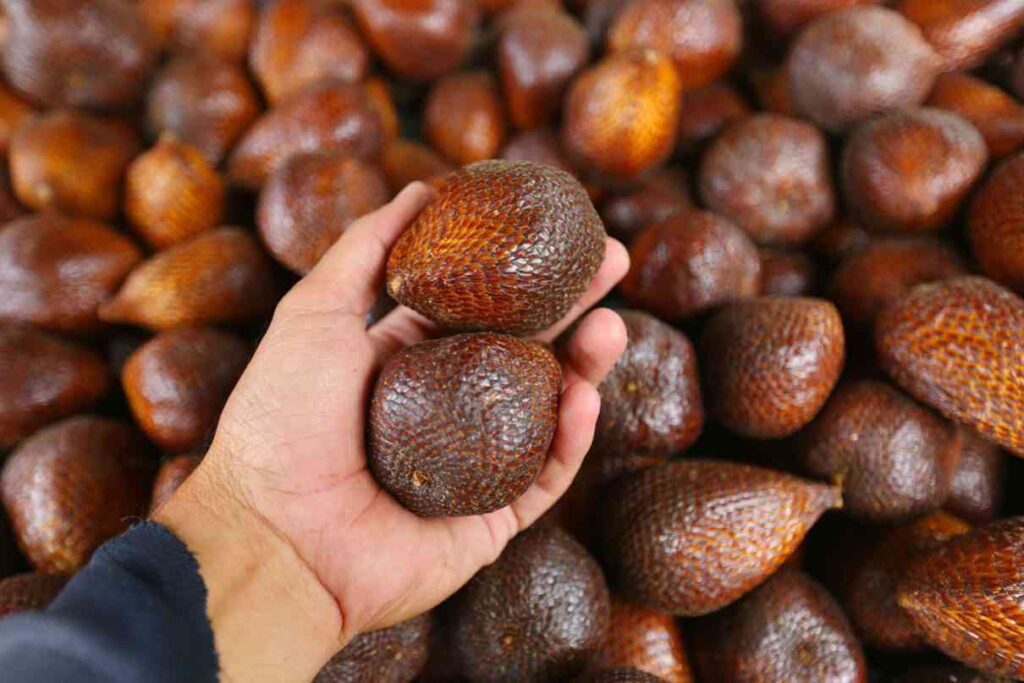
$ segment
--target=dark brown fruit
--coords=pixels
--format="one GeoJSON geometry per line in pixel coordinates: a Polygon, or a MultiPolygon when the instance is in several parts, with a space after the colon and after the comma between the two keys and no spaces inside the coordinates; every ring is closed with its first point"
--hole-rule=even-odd
{"type": "Polygon", "coordinates": [[[674,147],[679,123],[681,84],[677,71],[668,57],[649,49],[631,49],[610,55],[582,72],[570,87],[563,107],[562,139],[567,152],[583,166],[615,180],[629,180],[661,164],[671,153],[674,147]]]}
{"type": "Polygon", "coordinates": [[[1008,94],[987,82],[964,73],[945,73],[938,77],[927,103],[931,107],[947,110],[960,115],[974,125],[984,138],[991,156],[998,157],[1007,155],[1019,149],[1024,143],[1024,108],[1008,94]]]}
{"type": "Polygon", "coordinates": [[[70,575],[81,568],[100,544],[126,529],[132,517],[143,513],[148,494],[150,470],[142,437],[127,425],[99,417],[77,417],[62,421],[44,429],[27,440],[8,458],[0,475],[0,491],[20,547],[38,572],[70,575]]]}
{"type": "Polygon", "coordinates": [[[131,105],[138,99],[156,59],[155,42],[139,13],[136,4],[127,0],[90,0],[86,2],[70,2],[66,0],[3,0],[1,4],[5,17],[5,38],[0,59],[6,81],[37,103],[49,107],[68,107],[102,109],[121,108],[131,105]]]}
{"type": "Polygon", "coordinates": [[[967,120],[947,111],[928,108],[917,108],[892,112],[860,125],[847,140],[842,160],[841,177],[846,200],[858,221],[869,228],[912,232],[940,229],[949,223],[986,165],[987,148],[981,135],[967,120]]]}
{"type": "Polygon", "coordinates": [[[807,24],[820,17],[855,5],[878,4],[881,0],[752,0],[751,4],[757,9],[761,17],[777,36],[786,37],[796,33],[807,24]]]}
{"type": "Polygon", "coordinates": [[[714,138],[731,123],[750,114],[750,106],[734,87],[725,82],[717,82],[696,90],[689,91],[683,95],[679,125],[678,140],[679,147],[684,150],[692,150],[704,142],[714,138]]]}
{"type": "Polygon", "coordinates": [[[592,667],[596,669],[628,668],[654,676],[656,681],[668,683],[693,683],[694,679],[688,659],[687,650],[682,631],[673,616],[614,598],[611,603],[611,618],[606,639],[593,660],[592,667]]]}
{"type": "Polygon", "coordinates": [[[951,419],[976,429],[983,437],[1024,456],[1024,430],[1020,418],[1024,411],[1024,370],[1022,366],[1021,341],[1024,336],[1024,301],[991,281],[980,277],[959,277],[917,287],[887,307],[876,321],[875,343],[881,365],[906,391],[951,419]]]}
{"type": "Polygon", "coordinates": [[[760,66],[751,70],[750,75],[751,84],[761,107],[765,111],[791,117],[797,116],[796,106],[794,98],[790,70],[783,64],[779,66],[760,66]]]}
{"type": "Polygon", "coordinates": [[[701,162],[699,183],[702,199],[709,208],[727,217],[750,234],[756,242],[768,244],[790,244],[804,242],[819,229],[832,222],[836,210],[825,138],[819,130],[809,124],[775,114],[753,115],[733,124],[713,142],[701,162]]]}
{"type": "Polygon", "coordinates": [[[197,51],[205,51],[230,61],[241,62],[245,58],[251,31],[256,18],[256,3],[251,0],[140,0],[139,7],[143,17],[164,49],[176,53],[191,53],[197,51]]]}
{"type": "Polygon", "coordinates": [[[601,216],[609,232],[621,240],[629,243],[647,227],[654,223],[662,221],[692,206],[692,202],[689,195],[687,179],[682,170],[670,167],[660,171],[629,190],[614,193],[604,199],[601,209],[601,216]]]}
{"type": "Polygon", "coordinates": [[[44,609],[62,590],[67,580],[65,577],[36,573],[25,573],[0,580],[0,618],[15,613],[23,611],[44,609]]]}
{"type": "Polygon", "coordinates": [[[153,136],[170,133],[183,143],[191,144],[202,152],[211,165],[218,165],[259,114],[260,106],[256,93],[243,70],[233,63],[208,56],[188,54],[177,57],[167,64],[157,75],[149,92],[147,103],[147,127],[153,136]]]}
{"type": "Polygon", "coordinates": [[[496,157],[503,144],[505,135],[505,117],[499,92],[493,75],[483,71],[474,71],[447,75],[433,84],[424,107],[424,134],[436,149],[458,166],[496,157]]]}
{"type": "Polygon", "coordinates": [[[34,112],[32,107],[4,84],[0,83],[0,151],[6,152],[11,137],[16,129],[31,118],[34,112]]]}
{"type": "Polygon", "coordinates": [[[249,360],[251,351],[246,343],[232,335],[212,329],[187,328],[162,333],[141,346],[126,362],[122,371],[122,380],[126,396],[136,422],[148,437],[165,451],[178,452],[193,450],[203,446],[212,435],[224,404],[249,360]]]}
{"type": "Polygon", "coordinates": [[[895,12],[880,7],[855,7],[825,15],[808,25],[794,43],[787,62],[793,102],[797,112],[833,132],[840,132],[859,122],[888,109],[915,106],[927,98],[942,61],[924,38],[917,27],[895,12]]]}
{"type": "Polygon", "coordinates": [[[416,677],[427,662],[432,624],[431,615],[428,613],[391,627],[358,635],[326,664],[317,675],[312,683],[408,683],[416,677]]]}
{"type": "Polygon", "coordinates": [[[1006,470],[1006,458],[1003,452],[996,446],[983,439],[970,429],[963,429],[961,455],[951,483],[950,494],[944,506],[946,510],[972,523],[980,523],[989,521],[997,517],[1003,501],[1006,470]]]}
{"type": "Polygon", "coordinates": [[[382,123],[386,143],[394,140],[400,135],[400,125],[398,112],[392,93],[392,88],[386,80],[380,77],[372,77],[361,83],[372,109],[376,112],[382,123]]]}
{"type": "Polygon", "coordinates": [[[1020,561],[1024,548],[1024,518],[1016,517],[995,522],[958,537],[919,557],[907,569],[897,591],[899,605],[909,613],[918,629],[929,643],[956,659],[983,672],[1015,678],[1024,678],[1024,613],[1019,596],[1024,592],[1024,565],[1020,561]]]}
{"type": "Polygon", "coordinates": [[[943,70],[966,69],[975,67],[1005,42],[1012,38],[1024,24],[1024,6],[1016,0],[900,0],[895,7],[899,12],[920,27],[923,34],[943,59],[943,70]]]}
{"type": "Polygon", "coordinates": [[[499,682],[535,681],[539,683],[566,681],[583,670],[604,640],[610,612],[607,586],[597,562],[565,532],[555,526],[541,525],[528,529],[511,541],[497,561],[479,572],[456,598],[455,643],[469,679],[499,682]]]}
{"type": "Polygon", "coordinates": [[[818,268],[812,259],[806,254],[800,251],[766,248],[759,249],[761,265],[761,293],[765,295],[798,297],[812,294],[816,288],[818,279],[818,268]]]}
{"type": "Polygon", "coordinates": [[[0,226],[4,225],[25,214],[26,212],[25,208],[20,204],[15,196],[8,171],[6,167],[0,164],[0,226]]]}
{"type": "Polygon", "coordinates": [[[912,668],[897,679],[896,683],[1011,683],[1010,679],[1001,677],[990,676],[957,664],[922,665],[912,668]]]}
{"type": "Polygon", "coordinates": [[[838,312],[831,303],[818,299],[790,297],[760,297],[728,305],[713,317],[705,328],[700,344],[706,403],[710,413],[729,429],[751,438],[778,438],[794,433],[812,420],[824,404],[836,383],[843,367],[845,348],[843,327],[838,312]]]}
{"type": "Polygon", "coordinates": [[[588,674],[581,678],[577,679],[577,683],[661,683],[665,679],[631,668],[619,668],[601,670],[588,674]]]}
{"type": "Polygon", "coordinates": [[[867,679],[867,668],[861,647],[841,609],[825,589],[802,572],[792,569],[783,569],[752,593],[720,613],[703,620],[694,628],[696,661],[702,680],[738,683],[766,683],[770,681],[785,681],[789,683],[864,683],[867,679]]]}
{"type": "Polygon", "coordinates": [[[512,136],[508,141],[501,154],[501,158],[510,161],[526,161],[544,164],[573,174],[574,170],[562,151],[560,140],[551,128],[537,128],[532,130],[520,132],[512,136]]]}
{"type": "Polygon", "coordinates": [[[742,42],[742,20],[734,0],[636,0],[625,5],[609,28],[608,47],[610,51],[617,52],[633,48],[650,48],[668,56],[675,62],[684,90],[689,90],[707,85],[729,71],[738,58],[742,42]]]}
{"type": "Polygon", "coordinates": [[[187,454],[170,457],[162,463],[154,481],[150,509],[151,513],[156,511],[161,505],[171,498],[177,490],[198,466],[202,460],[202,455],[187,454]]]}
{"type": "Polygon", "coordinates": [[[381,155],[380,164],[391,191],[397,193],[412,181],[422,181],[439,186],[454,167],[429,147],[419,142],[403,139],[397,139],[386,143],[381,155]]]}
{"type": "Polygon", "coordinates": [[[0,228],[0,321],[25,321],[53,329],[72,332],[91,331],[98,326],[97,307],[112,296],[128,273],[141,258],[141,252],[129,239],[102,224],[85,219],[66,218],[55,214],[42,214],[20,218],[0,228]]]}
{"type": "Polygon", "coordinates": [[[786,561],[821,514],[839,504],[839,492],[827,486],[767,469],[722,461],[684,460],[640,471],[619,481],[607,495],[605,526],[605,559],[615,585],[631,600],[675,615],[698,616],[723,608],[761,583],[786,561]]]}
{"type": "Polygon", "coordinates": [[[110,385],[110,374],[102,358],[88,350],[27,325],[0,325],[0,448],[10,447],[49,423],[88,408],[104,396],[110,385]]]}
{"type": "Polygon", "coordinates": [[[984,272],[993,279],[1019,292],[1024,292],[1024,254],[1021,249],[1024,239],[1024,154],[1017,154],[1000,164],[984,183],[972,201],[968,217],[968,231],[974,255],[984,272]]]}
{"type": "Polygon", "coordinates": [[[836,264],[856,253],[867,246],[871,241],[872,236],[862,227],[849,220],[844,219],[836,222],[820,231],[810,242],[812,251],[830,264],[836,264]]]}
{"type": "Polygon", "coordinates": [[[278,292],[272,265],[251,233],[236,227],[220,227],[174,246],[149,258],[132,271],[115,297],[100,306],[100,316],[104,321],[136,325],[158,331],[183,326],[252,321],[270,313],[277,301],[278,292]]]}
{"type": "Polygon", "coordinates": [[[114,219],[120,206],[121,185],[128,165],[138,148],[138,142],[123,130],[107,122],[81,114],[57,111],[30,120],[16,131],[10,141],[9,160],[13,186],[19,201],[32,210],[55,209],[66,214],[106,220],[114,219]]]}
{"type": "Polygon", "coordinates": [[[220,224],[224,215],[226,190],[224,180],[211,166],[200,151],[191,145],[177,141],[171,133],[160,139],[152,149],[136,158],[129,167],[125,185],[124,212],[135,231],[153,249],[162,249],[195,236],[220,224]]]}
{"type": "Polygon", "coordinates": [[[361,86],[327,79],[312,85],[273,108],[253,124],[235,147],[228,164],[228,175],[233,182],[252,190],[258,189],[270,175],[294,154],[313,151],[335,152],[363,159],[377,158],[385,139],[385,130],[376,109],[361,86]]]}
{"type": "Polygon", "coordinates": [[[388,185],[383,173],[375,165],[337,153],[310,152],[293,156],[272,175],[262,189],[257,216],[260,234],[266,247],[278,261],[296,273],[305,274],[314,266],[354,220],[382,206],[390,197],[388,185]]]}
{"type": "Polygon", "coordinates": [[[727,220],[715,214],[694,209],[682,211],[663,221],[651,225],[638,236],[630,247],[631,267],[621,286],[624,298],[632,305],[649,311],[666,320],[677,321],[702,313],[733,300],[755,295],[759,288],[760,264],[757,249],[744,232],[727,220]]]}
{"type": "Polygon", "coordinates": [[[481,333],[448,337],[407,347],[390,358],[377,379],[369,411],[368,462],[378,483],[410,510],[423,517],[481,514],[498,509],[517,499],[531,485],[545,462],[557,422],[562,370],[550,351],[540,344],[504,335],[481,333]]]}
{"type": "Polygon", "coordinates": [[[563,317],[588,287],[604,256],[604,229],[582,185],[566,172],[529,162],[488,161],[472,164],[449,176],[435,198],[395,243],[387,264],[387,292],[399,302],[448,327],[525,333],[545,329],[563,317]]]}

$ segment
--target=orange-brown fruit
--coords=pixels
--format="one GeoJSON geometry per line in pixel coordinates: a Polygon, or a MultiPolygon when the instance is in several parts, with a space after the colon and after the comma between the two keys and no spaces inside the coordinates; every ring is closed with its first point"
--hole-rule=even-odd
{"type": "Polygon", "coordinates": [[[832,222],[835,211],[835,199],[825,136],[817,128],[804,122],[775,114],[763,113],[754,115],[734,123],[715,139],[701,161],[699,183],[702,198],[707,207],[723,215],[745,230],[757,242],[767,244],[790,244],[804,242],[818,230],[832,222]]]}
{"type": "Polygon", "coordinates": [[[729,304],[715,315],[705,328],[700,345],[706,404],[713,417],[733,431],[751,438],[779,438],[794,433],[812,420],[824,404],[836,383],[843,367],[845,351],[844,333],[839,313],[831,303],[820,299],[792,297],[759,297],[729,304]]]}
{"type": "Polygon", "coordinates": [[[35,573],[23,573],[0,580],[0,618],[18,612],[44,609],[60,593],[67,581],[66,577],[35,573]]]}
{"type": "Polygon", "coordinates": [[[295,153],[314,151],[335,152],[363,159],[377,158],[385,141],[385,132],[382,121],[362,86],[334,80],[325,80],[313,84],[270,110],[252,125],[235,147],[228,163],[228,175],[230,180],[251,190],[258,190],[269,176],[295,153]]]}
{"type": "Polygon", "coordinates": [[[894,5],[896,10],[920,27],[923,34],[943,59],[943,70],[968,69],[977,66],[1004,43],[1013,38],[1024,25],[1024,5],[1017,0],[901,0],[894,5]]]}
{"type": "Polygon", "coordinates": [[[16,129],[31,118],[34,112],[32,107],[4,84],[0,82],[0,151],[7,152],[9,142],[16,129]]]}
{"type": "Polygon", "coordinates": [[[961,455],[950,486],[950,494],[944,505],[944,509],[972,523],[982,523],[997,518],[1003,501],[1006,472],[1006,459],[1004,453],[995,445],[983,439],[971,429],[963,429],[961,455]]]}
{"type": "Polygon", "coordinates": [[[190,54],[176,57],[158,73],[148,94],[146,123],[150,133],[154,137],[171,132],[179,141],[192,145],[202,152],[211,165],[218,165],[260,113],[260,105],[255,91],[242,68],[230,62],[207,56],[190,54]]]}
{"type": "Polygon", "coordinates": [[[589,42],[583,26],[569,14],[558,9],[534,8],[521,10],[517,7],[511,11],[502,23],[496,48],[496,61],[510,120],[517,128],[530,129],[550,123],[561,107],[564,92],[570,80],[587,63],[589,56],[589,42]]]}
{"type": "Polygon", "coordinates": [[[150,509],[151,513],[156,511],[161,505],[171,498],[177,490],[198,466],[202,460],[202,455],[185,454],[170,457],[162,463],[154,481],[153,486],[150,509]]]}
{"type": "Polygon", "coordinates": [[[974,197],[969,208],[967,226],[973,254],[986,275],[1020,293],[1024,291],[1024,189],[1024,152],[1002,162],[986,180],[974,197]]]}
{"type": "Polygon", "coordinates": [[[180,142],[170,134],[162,137],[154,147],[134,160],[128,168],[125,186],[124,213],[137,234],[152,248],[161,249],[195,236],[220,224],[224,216],[226,187],[223,178],[213,169],[199,150],[189,144],[180,142]]]}
{"type": "Polygon", "coordinates": [[[1020,455],[1024,455],[1024,425],[1019,418],[1024,412],[1024,368],[1022,364],[1021,341],[1024,336],[1024,302],[1011,292],[984,278],[965,276],[919,286],[889,305],[876,320],[875,343],[881,366],[909,393],[954,421],[974,428],[984,437],[1020,455]]]}
{"type": "Polygon", "coordinates": [[[437,150],[457,165],[461,165],[497,157],[504,141],[506,129],[505,116],[499,91],[493,76],[485,71],[472,71],[453,74],[443,77],[433,84],[424,106],[423,121],[425,136],[437,150]]]}
{"type": "Polygon", "coordinates": [[[16,130],[10,141],[9,160],[12,183],[19,201],[32,210],[54,209],[66,214],[112,221],[116,216],[121,202],[121,185],[128,165],[138,148],[138,142],[120,127],[86,115],[63,111],[55,111],[31,120],[16,130]]]}
{"type": "Polygon", "coordinates": [[[151,31],[166,50],[176,53],[204,51],[238,63],[244,60],[248,48],[250,35],[257,15],[256,4],[251,0],[140,0],[139,8],[151,31]]]}
{"type": "Polygon", "coordinates": [[[615,53],[581,72],[570,87],[564,105],[561,135],[566,151],[583,166],[615,180],[629,180],[661,164],[671,153],[675,144],[680,114],[681,81],[670,59],[652,50],[638,48],[615,53]]]}
{"type": "Polygon", "coordinates": [[[141,94],[157,56],[155,41],[139,13],[137,5],[129,0],[91,0],[84,2],[61,0],[3,0],[0,4],[4,14],[4,40],[0,55],[0,61],[6,81],[36,103],[49,107],[67,107],[101,109],[123,108],[134,103],[141,94]]]}
{"type": "Polygon", "coordinates": [[[308,273],[354,220],[380,207],[390,199],[388,184],[381,170],[373,164],[338,153],[309,152],[295,155],[273,173],[261,191],[257,216],[260,234],[268,250],[282,264],[299,274],[308,273]]]}
{"type": "Polygon", "coordinates": [[[678,134],[678,145],[681,149],[689,151],[714,138],[731,123],[748,115],[751,111],[748,103],[733,86],[725,82],[716,82],[702,88],[687,92],[683,95],[678,134]]]}
{"type": "Polygon", "coordinates": [[[25,321],[56,330],[75,332],[92,331],[98,326],[97,311],[99,305],[112,296],[133,266],[143,258],[140,251],[128,238],[103,224],[84,219],[75,219],[50,213],[20,217],[0,229],[0,321],[25,321]]]}
{"type": "Polygon", "coordinates": [[[913,106],[925,101],[940,67],[941,60],[916,26],[897,13],[885,8],[869,6],[852,8],[824,15],[808,25],[794,43],[786,63],[793,103],[797,112],[832,132],[842,132],[854,124],[889,109],[913,106]]]}
{"type": "Polygon", "coordinates": [[[129,357],[122,370],[122,382],[127,400],[136,422],[149,439],[166,451],[175,452],[194,450],[209,442],[224,404],[249,360],[251,350],[245,342],[231,334],[208,328],[184,328],[161,333],[144,344],[129,357]]]}
{"type": "Polygon", "coordinates": [[[888,113],[858,126],[846,141],[841,164],[841,178],[846,201],[855,218],[867,228],[912,232],[938,230],[951,221],[973,185],[985,168],[988,156],[984,138],[966,119],[947,111],[930,108],[912,108],[888,113]]]}
{"type": "Polygon", "coordinates": [[[815,291],[818,280],[818,268],[812,259],[802,251],[788,250],[772,248],[761,248],[759,252],[761,265],[761,294],[765,295],[798,297],[810,295],[815,291]]]}
{"type": "Polygon", "coordinates": [[[752,86],[761,108],[766,111],[787,116],[797,116],[796,108],[791,81],[791,74],[784,64],[779,66],[762,66],[752,68],[749,73],[752,86]]]}
{"type": "Polygon", "coordinates": [[[413,181],[422,181],[437,185],[455,168],[431,148],[417,141],[398,138],[386,143],[381,155],[380,165],[392,192],[396,193],[413,181]]]}
{"type": "Polygon", "coordinates": [[[373,392],[369,412],[368,463],[378,483],[408,509],[423,517],[468,515],[492,512],[516,500],[533,482],[545,462],[557,422],[561,376],[560,366],[550,351],[538,343],[506,335],[481,333],[458,335],[412,345],[393,355],[382,369],[373,392]]]}
{"type": "Polygon", "coordinates": [[[930,665],[919,665],[908,670],[896,680],[896,683],[1012,683],[1009,678],[990,676],[978,671],[970,669],[959,664],[945,663],[930,665]]]}
{"type": "Polygon", "coordinates": [[[864,228],[849,220],[842,219],[823,229],[810,241],[811,248],[814,253],[829,263],[834,265],[853,255],[864,248],[872,241],[872,237],[864,228]]]}
{"type": "Polygon", "coordinates": [[[612,53],[635,48],[648,48],[661,52],[672,59],[678,71],[683,89],[690,90],[709,84],[730,70],[739,56],[742,43],[742,19],[734,0],[635,0],[624,5],[610,26],[608,36],[608,48],[612,53]]]}
{"type": "Polygon", "coordinates": [[[914,558],[970,530],[968,524],[946,513],[939,512],[910,522],[899,527],[872,529],[871,539],[865,546],[865,550],[855,559],[841,588],[841,600],[856,630],[867,646],[884,650],[910,650],[923,649],[926,644],[917,631],[910,617],[897,603],[896,591],[906,569],[914,558]]]}
{"type": "Polygon", "coordinates": [[[25,208],[20,204],[15,196],[8,171],[6,165],[0,163],[0,227],[27,213],[25,208]]]}
{"type": "Polygon", "coordinates": [[[679,168],[669,167],[661,170],[647,178],[634,187],[611,194],[605,198],[601,206],[600,214],[609,232],[626,243],[630,243],[646,228],[651,224],[663,221],[678,213],[693,206],[689,193],[686,174],[679,168]]]}
{"type": "Polygon", "coordinates": [[[643,470],[619,480],[608,493],[603,526],[605,558],[613,583],[626,597],[647,606],[677,615],[698,616],[722,609],[761,583],[787,560],[822,513],[839,504],[839,493],[825,484],[808,481],[768,469],[723,461],[683,460],[643,470]]]}
{"type": "Polygon", "coordinates": [[[946,501],[961,449],[961,439],[957,428],[884,382],[872,380],[859,380],[841,384],[833,394],[819,416],[802,434],[798,457],[808,474],[833,481],[841,486],[845,511],[858,518],[874,522],[898,521],[938,510],[946,501]]]}
{"type": "Polygon", "coordinates": [[[363,82],[364,91],[372,108],[377,114],[381,121],[383,127],[385,139],[388,143],[394,140],[400,135],[400,125],[398,112],[391,91],[391,87],[387,81],[379,77],[372,77],[363,82]]]}
{"type": "Polygon", "coordinates": [[[545,329],[563,317],[588,287],[606,252],[604,228],[583,187],[569,173],[530,162],[485,161],[470,165],[449,176],[433,200],[394,244],[387,263],[387,289],[393,298],[446,327],[527,333],[545,329]]]}
{"type": "Polygon", "coordinates": [[[621,285],[622,295],[630,305],[647,310],[666,320],[677,321],[700,314],[733,300],[756,295],[760,284],[760,259],[756,248],[745,233],[729,221],[711,212],[688,209],[647,227],[630,246],[631,266],[621,285]]]}
{"type": "Polygon", "coordinates": [[[433,80],[454,69],[463,61],[476,36],[480,20],[479,11],[473,0],[352,0],[352,7],[364,34],[378,56],[391,71],[402,77],[423,80],[433,80]]]}
{"type": "Polygon", "coordinates": [[[110,374],[104,361],[96,353],[27,325],[7,324],[0,326],[0,448],[10,447],[49,423],[88,408],[105,395],[110,385],[110,374]]]}
{"type": "Polygon", "coordinates": [[[176,327],[253,321],[270,313],[277,301],[278,291],[272,264],[250,232],[236,227],[220,227],[173,246],[149,258],[132,271],[115,297],[100,306],[100,316],[104,321],[136,325],[158,331],[176,327]]]}
{"type": "Polygon", "coordinates": [[[763,683],[769,681],[785,681],[789,683],[866,683],[868,671],[862,648],[841,608],[824,588],[804,573],[792,568],[784,568],[764,584],[738,602],[719,613],[702,620],[693,630],[695,660],[702,680],[738,683],[763,683]]]}
{"type": "Polygon", "coordinates": [[[148,455],[142,437],[128,425],[104,418],[85,416],[67,419],[44,429],[22,443],[8,458],[0,475],[0,492],[21,549],[37,571],[67,576],[80,569],[99,545],[127,528],[132,517],[144,512],[151,472],[148,455]]]}
{"type": "Polygon", "coordinates": [[[881,0],[754,0],[750,3],[756,8],[760,17],[777,36],[786,37],[796,34],[803,27],[814,20],[824,15],[857,5],[872,4],[878,4],[881,0]]]}
{"type": "Polygon", "coordinates": [[[1020,561],[1024,548],[1024,517],[1014,517],[991,523],[960,536],[915,559],[907,568],[897,590],[898,604],[908,612],[927,642],[954,658],[983,672],[1024,679],[1024,610],[1020,597],[1024,592],[1024,565],[1020,561]]]}
{"type": "Polygon", "coordinates": [[[411,683],[425,666],[428,656],[432,625],[431,613],[427,613],[391,627],[358,635],[320,670],[312,683],[411,683]]]}
{"type": "Polygon", "coordinates": [[[665,683],[693,683],[694,679],[689,663],[686,645],[682,631],[673,616],[613,597],[611,604],[611,618],[606,639],[594,658],[591,666],[598,669],[629,668],[644,672],[665,683]]]}
{"type": "Polygon", "coordinates": [[[984,139],[992,157],[1002,157],[1018,150],[1024,143],[1024,108],[1006,92],[987,82],[964,73],[953,72],[940,75],[936,80],[931,94],[926,104],[931,107],[947,110],[960,115],[974,125],[984,139]]]}
{"type": "Polygon", "coordinates": [[[249,60],[251,68],[269,102],[276,104],[320,79],[333,78],[352,84],[364,79],[369,63],[369,54],[362,38],[340,9],[327,6],[316,0],[273,0],[263,5],[249,50],[249,60]]]}

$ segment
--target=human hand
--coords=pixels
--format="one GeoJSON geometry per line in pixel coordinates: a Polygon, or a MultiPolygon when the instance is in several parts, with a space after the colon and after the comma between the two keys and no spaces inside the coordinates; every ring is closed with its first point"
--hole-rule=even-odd
{"type": "MultiPolygon", "coordinates": [[[[512,505],[485,515],[435,519],[419,519],[379,487],[368,468],[365,449],[366,409],[377,371],[393,352],[439,332],[430,322],[402,305],[367,329],[365,319],[380,290],[389,247],[433,195],[428,186],[414,182],[386,207],[356,221],[309,275],[282,299],[271,325],[224,410],[214,442],[202,465],[155,517],[176,532],[195,553],[210,593],[208,608],[226,678],[244,680],[309,680],[326,660],[358,633],[390,626],[434,607],[495,559],[514,535],[538,519],[566,491],[591,443],[600,402],[596,387],[624,349],[627,334],[619,317],[608,309],[587,313],[565,345],[559,421],[548,459],[536,482],[512,505]],[[284,637],[287,648],[274,643],[284,637]]],[[[629,268],[626,252],[620,243],[609,239],[604,262],[581,301],[563,320],[536,338],[550,342],[607,293],[629,268]]]]}

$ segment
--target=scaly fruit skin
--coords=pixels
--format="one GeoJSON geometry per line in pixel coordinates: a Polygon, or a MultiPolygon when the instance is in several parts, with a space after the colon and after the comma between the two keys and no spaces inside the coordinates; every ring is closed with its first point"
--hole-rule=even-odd
{"type": "Polygon", "coordinates": [[[1024,455],[1024,428],[1019,417],[1024,413],[1024,360],[1021,353],[1024,334],[1024,300],[983,277],[965,276],[919,286],[888,306],[875,321],[875,345],[881,365],[898,384],[912,395],[954,421],[973,427],[984,437],[1020,455],[1024,455]]]}
{"type": "Polygon", "coordinates": [[[648,606],[680,616],[699,616],[723,608],[758,585],[787,560],[822,513],[839,504],[839,493],[825,484],[808,481],[768,469],[721,461],[687,460],[643,470],[618,481],[609,492],[604,529],[604,553],[614,583],[626,597],[648,606]]]}
{"type": "Polygon", "coordinates": [[[505,335],[483,333],[460,335],[419,343],[394,354],[383,368],[376,383],[369,410],[369,465],[378,483],[414,513],[426,517],[480,514],[496,510],[514,501],[530,486],[545,462],[557,421],[562,370],[551,352],[540,344],[505,335]]]}
{"type": "Polygon", "coordinates": [[[1024,24],[1024,6],[1016,0],[902,0],[895,5],[895,9],[919,26],[924,36],[943,58],[943,70],[970,69],[984,61],[996,48],[1013,37],[1024,24]]]}
{"type": "Polygon", "coordinates": [[[958,114],[972,123],[982,135],[992,157],[1002,157],[1017,151],[1024,143],[1024,107],[1004,91],[983,80],[964,73],[944,73],[937,78],[933,89],[926,104],[931,107],[947,110],[958,114]]]}
{"type": "Polygon", "coordinates": [[[731,123],[750,114],[750,106],[734,87],[725,82],[716,82],[702,88],[684,93],[681,108],[678,138],[679,148],[685,151],[691,151],[706,141],[714,138],[731,123]]]}
{"type": "Polygon", "coordinates": [[[20,611],[44,609],[63,588],[67,581],[66,577],[35,573],[24,573],[0,580],[0,618],[20,611]]]}
{"type": "Polygon", "coordinates": [[[202,459],[202,455],[186,454],[172,457],[164,461],[157,473],[154,481],[150,507],[151,514],[170,498],[198,466],[202,459]]]}
{"type": "Polygon", "coordinates": [[[312,683],[408,683],[416,677],[427,662],[432,625],[431,613],[427,613],[391,627],[358,635],[326,664],[317,675],[312,683]]]}
{"type": "Polygon", "coordinates": [[[395,299],[448,328],[483,329],[525,334],[545,329],[561,319],[584,292],[601,264],[605,249],[604,228],[583,187],[567,172],[528,162],[489,161],[472,164],[449,176],[434,199],[395,243],[387,263],[387,292],[395,299]]]}
{"type": "Polygon", "coordinates": [[[71,415],[88,408],[105,395],[111,383],[109,371],[103,359],[93,352],[28,325],[4,324],[0,326],[0,448],[10,447],[52,421],[71,415]]]}
{"type": "Polygon", "coordinates": [[[761,267],[761,295],[801,297],[813,294],[817,287],[819,275],[817,264],[803,251],[772,248],[759,248],[761,267]]]}
{"type": "Polygon", "coordinates": [[[968,233],[974,255],[985,274],[1019,293],[1024,293],[1024,254],[1021,249],[1024,244],[1024,154],[1018,154],[1001,163],[984,183],[972,201],[968,216],[968,233]]]}
{"type": "Polygon", "coordinates": [[[961,429],[962,435],[962,444],[961,456],[951,483],[949,497],[944,505],[944,509],[972,523],[982,523],[997,518],[1003,501],[1007,462],[1005,455],[999,447],[982,438],[973,429],[961,429]]]}
{"type": "Polygon", "coordinates": [[[472,71],[452,74],[444,77],[434,83],[428,96],[423,113],[425,135],[436,149],[455,164],[462,165],[494,158],[498,155],[504,141],[506,130],[505,116],[499,91],[495,79],[490,73],[482,71],[472,71]]]}
{"type": "Polygon", "coordinates": [[[1024,565],[1020,560],[1024,552],[1024,518],[1016,517],[997,521],[958,537],[915,560],[907,569],[897,591],[899,605],[908,612],[919,630],[928,642],[952,657],[983,672],[1015,678],[1024,678],[1024,565]]]}
{"type": "Polygon", "coordinates": [[[591,667],[595,669],[607,669],[626,668],[646,673],[665,683],[693,683],[694,679],[687,656],[687,650],[682,631],[673,616],[613,598],[611,604],[611,618],[606,639],[594,658],[591,667]]]}
{"type": "Polygon", "coordinates": [[[577,679],[576,683],[663,683],[664,679],[636,669],[630,668],[618,668],[612,669],[601,670],[588,674],[581,678],[577,679]]]}
{"type": "Polygon", "coordinates": [[[839,313],[831,303],[820,299],[789,297],[759,297],[728,304],[706,324],[700,343],[706,402],[710,413],[731,430],[751,438],[780,438],[795,432],[810,422],[824,405],[843,368],[845,352],[844,332],[839,313]]]}
{"type": "Polygon", "coordinates": [[[686,175],[680,168],[668,167],[652,175],[636,186],[624,191],[614,193],[604,199],[600,210],[600,214],[609,232],[627,244],[631,243],[645,228],[654,223],[663,221],[678,213],[693,206],[689,193],[686,175]]]}
{"type": "Polygon", "coordinates": [[[526,530],[511,541],[497,561],[479,572],[455,598],[455,644],[467,675],[472,680],[515,683],[525,681],[560,683],[581,672],[604,641],[609,621],[609,598],[607,586],[598,563],[562,529],[549,525],[540,525],[526,530]]]}

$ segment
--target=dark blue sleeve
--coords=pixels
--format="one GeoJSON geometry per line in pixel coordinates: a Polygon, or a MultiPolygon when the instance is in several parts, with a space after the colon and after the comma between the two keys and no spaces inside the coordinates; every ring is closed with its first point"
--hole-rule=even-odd
{"type": "Polygon", "coordinates": [[[206,591],[196,562],[183,543],[163,526],[146,521],[102,546],[83,570],[75,576],[48,609],[42,612],[15,614],[0,621],[0,680],[37,683],[90,682],[201,683],[217,681],[217,661],[212,631],[206,616],[206,591]]]}

